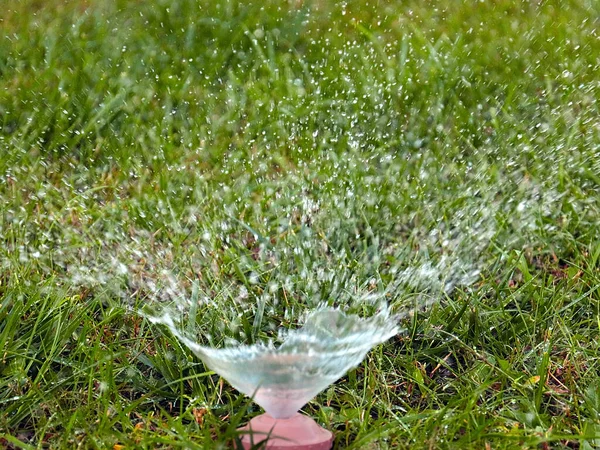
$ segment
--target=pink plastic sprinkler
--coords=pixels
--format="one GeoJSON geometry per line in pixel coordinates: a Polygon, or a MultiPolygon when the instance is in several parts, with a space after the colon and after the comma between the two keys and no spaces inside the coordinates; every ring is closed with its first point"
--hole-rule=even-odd
{"type": "Polygon", "coordinates": [[[178,330],[170,316],[150,318],[153,322],[164,324],[212,370],[228,380],[233,387],[249,396],[267,412],[254,418],[241,430],[244,448],[248,449],[260,442],[267,440],[266,448],[270,450],[329,450],[333,441],[332,433],[322,428],[312,419],[297,412],[311,399],[362,361],[372,347],[383,342],[398,332],[397,318],[390,315],[387,308],[366,319],[337,309],[324,307],[309,313],[302,329],[282,331],[283,343],[277,348],[271,343],[217,349],[200,345],[178,330]]]}
{"type": "Polygon", "coordinates": [[[240,429],[244,434],[241,442],[246,450],[250,450],[253,445],[268,438],[266,448],[270,450],[329,450],[333,442],[333,434],[320,426],[312,419],[307,416],[297,413],[287,419],[276,419],[265,413],[252,419],[247,426],[240,429]]]}

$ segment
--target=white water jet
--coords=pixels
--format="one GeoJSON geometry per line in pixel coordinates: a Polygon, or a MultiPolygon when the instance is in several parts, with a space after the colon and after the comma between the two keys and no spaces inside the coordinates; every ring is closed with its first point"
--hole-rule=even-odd
{"type": "Polygon", "coordinates": [[[383,342],[399,332],[398,318],[385,309],[366,319],[354,314],[348,314],[336,308],[322,307],[309,313],[302,328],[283,332],[283,343],[276,348],[271,342],[216,349],[201,345],[181,330],[168,313],[158,317],[147,316],[151,322],[166,325],[174,335],[194,352],[209,368],[223,377],[235,388],[253,399],[272,417],[278,419],[289,419],[312,398],[361,362],[371,348],[383,342]]]}

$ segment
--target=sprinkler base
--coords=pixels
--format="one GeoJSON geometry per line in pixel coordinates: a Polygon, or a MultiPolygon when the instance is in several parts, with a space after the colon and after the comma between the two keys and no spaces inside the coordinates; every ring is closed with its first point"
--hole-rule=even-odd
{"type": "Polygon", "coordinates": [[[330,450],[333,442],[333,434],[320,426],[312,419],[298,413],[288,419],[275,419],[267,414],[263,414],[254,418],[245,426],[239,429],[243,434],[242,443],[245,450],[249,450],[256,444],[268,439],[266,449],[271,450],[330,450]]]}

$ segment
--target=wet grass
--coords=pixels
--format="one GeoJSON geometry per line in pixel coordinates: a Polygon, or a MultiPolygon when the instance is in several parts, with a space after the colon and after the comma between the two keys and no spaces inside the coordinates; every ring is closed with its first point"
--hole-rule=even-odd
{"type": "MultiPolygon", "coordinates": [[[[254,313],[262,300],[275,300],[291,309],[302,309],[307,302],[338,301],[353,294],[355,285],[380,292],[411,267],[435,267],[433,276],[418,279],[389,300],[400,303],[420,292],[436,301],[407,321],[404,333],[371,351],[365,361],[303,409],[336,434],[335,448],[590,448],[600,447],[600,369],[598,355],[600,320],[600,225],[599,4],[593,1],[387,2],[262,1],[257,3],[217,1],[94,2],[21,0],[11,3],[0,16],[0,369],[0,446],[11,448],[232,448],[237,428],[260,410],[211,372],[163,328],[154,327],[128,309],[157,294],[151,288],[167,268],[185,291],[213,299],[199,314],[200,324],[219,333],[218,309],[244,303],[254,313]],[[114,294],[110,258],[134,261],[136,281],[114,294]]],[[[274,324],[294,325],[294,318],[272,312],[269,324],[243,321],[224,325],[256,339],[274,324]]]]}

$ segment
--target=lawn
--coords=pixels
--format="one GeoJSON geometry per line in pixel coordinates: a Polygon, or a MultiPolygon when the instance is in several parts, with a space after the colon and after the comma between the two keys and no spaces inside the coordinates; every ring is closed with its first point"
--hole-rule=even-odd
{"type": "Polygon", "coordinates": [[[335,433],[334,449],[439,449],[600,448],[600,2],[593,0],[516,1],[266,0],[254,2],[227,0],[15,0],[4,5],[0,21],[0,447],[28,449],[41,448],[234,448],[236,429],[262,411],[208,369],[163,326],[151,324],[137,312],[175,302],[195,311],[188,325],[203,343],[254,342],[276,336],[276,329],[297,327],[304,312],[322,304],[344,306],[367,294],[385,300],[402,315],[402,333],[373,349],[362,364],[308,403],[302,411],[335,433]]]}

